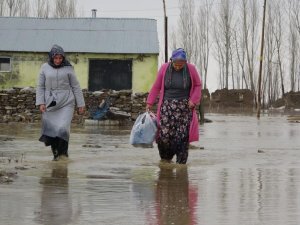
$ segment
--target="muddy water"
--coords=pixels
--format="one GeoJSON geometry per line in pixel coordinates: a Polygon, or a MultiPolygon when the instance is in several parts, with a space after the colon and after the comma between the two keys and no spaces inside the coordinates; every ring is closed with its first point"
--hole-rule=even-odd
{"type": "Polygon", "coordinates": [[[156,148],[150,149],[134,148],[128,145],[129,129],[81,127],[73,127],[70,148],[70,161],[51,162],[51,151],[36,141],[39,135],[39,125],[0,125],[0,169],[15,169],[16,165],[27,170],[18,170],[18,177],[10,184],[0,184],[0,224],[10,225],[21,224],[43,224],[48,225],[65,224],[154,225],[158,224],[191,225],[241,225],[295,225],[300,223],[300,125],[296,123],[288,123],[285,117],[265,117],[258,121],[254,117],[209,115],[214,122],[201,127],[201,141],[195,146],[202,146],[205,150],[191,149],[188,166],[179,166],[167,164],[160,164],[156,148]],[[3,141],[4,137],[14,137],[3,141]]]}

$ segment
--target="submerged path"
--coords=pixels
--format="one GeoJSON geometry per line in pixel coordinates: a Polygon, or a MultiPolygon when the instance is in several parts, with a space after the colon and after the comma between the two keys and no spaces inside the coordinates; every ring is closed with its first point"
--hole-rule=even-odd
{"type": "Polygon", "coordinates": [[[300,123],[288,123],[287,117],[262,117],[259,121],[254,117],[247,116],[219,115],[207,115],[214,123],[202,125],[200,142],[195,144],[196,148],[191,149],[187,166],[177,166],[173,164],[160,164],[157,149],[134,148],[128,144],[130,128],[73,127],[70,144],[70,160],[51,162],[51,151],[38,142],[39,128],[38,124],[0,124],[0,171],[16,171],[17,175],[12,177],[12,182],[0,182],[0,225],[66,224],[141,225],[145,224],[206,225],[255,225],[289,225],[300,224],[300,123]],[[200,145],[205,150],[200,150],[200,145]]]}

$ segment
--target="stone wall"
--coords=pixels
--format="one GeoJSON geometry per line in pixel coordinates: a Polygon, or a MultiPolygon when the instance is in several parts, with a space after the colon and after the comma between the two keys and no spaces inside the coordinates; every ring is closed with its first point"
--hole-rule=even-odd
{"type": "MultiPolygon", "coordinates": [[[[105,90],[93,92],[88,92],[87,90],[83,90],[83,92],[86,104],[86,111],[85,115],[78,115],[77,111],[74,112],[73,123],[82,123],[86,119],[90,119],[95,111],[105,100],[109,98],[110,106],[110,112],[108,115],[107,119],[118,120],[123,122],[135,120],[140,113],[145,111],[146,104],[146,100],[148,93],[133,93],[129,90],[115,91],[109,90],[105,90]]],[[[41,114],[35,104],[35,89],[31,87],[25,88],[15,88],[4,90],[0,90],[0,122],[36,122],[41,120],[41,114]]],[[[210,94],[208,90],[203,90],[202,94],[204,107],[206,112],[235,112],[252,111],[254,104],[254,94],[249,90],[232,90],[222,89],[210,94]]],[[[290,95],[289,98],[294,99],[293,103],[299,99],[298,95],[290,95]]],[[[151,110],[156,113],[156,106],[151,110]]]]}
{"type": "Polygon", "coordinates": [[[16,88],[5,90],[0,90],[0,122],[32,122],[37,121],[41,119],[41,115],[38,110],[35,106],[35,89],[30,87],[26,88],[16,88]]]}
{"type": "MultiPolygon", "coordinates": [[[[146,105],[145,103],[148,93],[140,93],[132,94],[132,91],[128,90],[119,91],[105,90],[93,92],[89,92],[83,89],[83,92],[86,104],[86,111],[85,115],[78,115],[77,111],[74,112],[73,123],[81,123],[84,119],[91,118],[93,113],[105,100],[109,98],[112,114],[111,112],[111,117],[116,117],[115,119],[130,120],[134,120],[140,112],[144,112],[146,105]]],[[[35,104],[35,89],[31,87],[25,88],[15,88],[4,90],[0,90],[0,122],[36,122],[41,120],[41,114],[35,104]]]]}

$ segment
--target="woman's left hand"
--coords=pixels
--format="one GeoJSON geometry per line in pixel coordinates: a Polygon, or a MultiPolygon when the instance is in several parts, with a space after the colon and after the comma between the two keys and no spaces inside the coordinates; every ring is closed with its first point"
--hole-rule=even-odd
{"type": "Polygon", "coordinates": [[[190,99],[188,104],[190,109],[194,109],[195,107],[195,105],[190,99]]]}
{"type": "Polygon", "coordinates": [[[84,115],[85,108],[86,107],[78,107],[78,113],[82,115],[83,113],[84,115]]]}

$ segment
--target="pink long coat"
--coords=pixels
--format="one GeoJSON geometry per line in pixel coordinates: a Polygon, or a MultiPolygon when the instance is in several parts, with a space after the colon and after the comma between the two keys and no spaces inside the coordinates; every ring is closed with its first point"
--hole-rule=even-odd
{"type": "MultiPolygon", "coordinates": [[[[153,105],[155,102],[158,95],[159,93],[159,100],[157,114],[157,118],[159,122],[160,120],[160,110],[164,97],[164,80],[167,69],[169,65],[169,63],[164,63],[166,64],[163,64],[158,72],[156,80],[151,89],[148,96],[147,100],[147,104],[153,105]]],[[[189,100],[193,102],[195,105],[199,104],[201,97],[201,89],[202,85],[199,74],[198,73],[194,65],[187,63],[188,69],[190,74],[192,86],[190,92],[190,96],[189,100]]],[[[189,135],[189,142],[199,141],[199,127],[198,118],[195,109],[193,109],[193,114],[190,126],[189,135]]]]}

